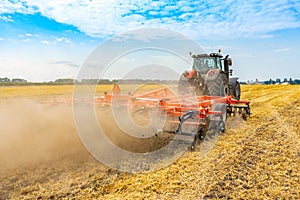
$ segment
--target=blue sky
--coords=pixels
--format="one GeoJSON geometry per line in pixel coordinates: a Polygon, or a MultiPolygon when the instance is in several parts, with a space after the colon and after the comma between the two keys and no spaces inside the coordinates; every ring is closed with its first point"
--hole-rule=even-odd
{"type": "MultiPolygon", "coordinates": [[[[262,1],[252,0],[245,1],[239,0],[230,0],[218,1],[212,0],[194,1],[190,0],[180,1],[100,0],[66,0],[62,1],[54,0],[1,0],[0,8],[0,77],[19,78],[24,78],[31,81],[47,81],[59,78],[75,78],[80,67],[91,52],[100,44],[107,39],[112,37],[116,34],[139,28],[161,28],[171,30],[185,35],[196,41],[206,52],[215,51],[220,47],[224,54],[230,54],[234,63],[234,74],[240,76],[241,80],[248,80],[276,78],[300,78],[300,74],[298,57],[300,53],[300,0],[266,0],[262,1]]],[[[182,68],[190,69],[190,65],[182,68]]]]}

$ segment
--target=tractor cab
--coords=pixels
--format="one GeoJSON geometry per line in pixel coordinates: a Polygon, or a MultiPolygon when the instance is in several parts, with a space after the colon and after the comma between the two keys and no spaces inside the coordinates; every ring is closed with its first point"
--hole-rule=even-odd
{"type": "Polygon", "coordinates": [[[209,70],[213,69],[217,69],[222,70],[221,58],[223,57],[221,54],[217,53],[211,53],[210,55],[206,54],[191,55],[194,60],[193,63],[193,70],[197,71],[201,73],[205,73],[209,70]]]}
{"type": "Polygon", "coordinates": [[[193,58],[193,65],[192,70],[199,72],[203,77],[204,77],[206,73],[210,70],[217,69],[224,72],[228,78],[232,71],[230,69],[229,71],[229,66],[233,65],[232,64],[232,62],[231,57],[230,59],[228,54],[224,59],[223,57],[220,53],[220,49],[218,53],[203,54],[193,55],[190,56],[193,58]]]}

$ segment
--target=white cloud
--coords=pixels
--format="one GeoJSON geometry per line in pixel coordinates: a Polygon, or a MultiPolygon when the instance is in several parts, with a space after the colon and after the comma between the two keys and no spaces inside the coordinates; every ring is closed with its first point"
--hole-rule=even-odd
{"type": "Polygon", "coordinates": [[[0,16],[0,20],[2,20],[8,22],[14,22],[14,20],[10,17],[12,16],[0,16]]]}
{"type": "Polygon", "coordinates": [[[12,39],[8,39],[8,41],[9,41],[16,44],[20,42],[19,41],[12,39]]]}
{"type": "Polygon", "coordinates": [[[73,67],[79,67],[79,65],[77,64],[71,63],[73,62],[67,61],[62,60],[60,61],[51,62],[50,64],[59,65],[73,67]]]}
{"type": "Polygon", "coordinates": [[[279,48],[281,49],[277,49],[273,50],[274,53],[278,53],[291,51],[293,49],[291,48],[279,48]]]}
{"type": "Polygon", "coordinates": [[[57,42],[60,43],[62,42],[70,44],[72,43],[70,38],[61,37],[59,38],[55,38],[54,44],[55,43],[57,42]]]}
{"type": "Polygon", "coordinates": [[[176,40],[185,40],[185,37],[181,36],[181,35],[174,32],[167,31],[163,29],[143,29],[139,31],[132,31],[124,33],[120,35],[118,35],[112,38],[112,41],[117,42],[127,42],[131,40],[135,40],[142,41],[146,43],[151,43],[155,40],[156,40],[167,43],[170,42],[170,38],[173,43],[175,39],[176,40]]]}
{"type": "Polygon", "coordinates": [[[70,38],[63,37],[59,37],[51,36],[50,38],[52,39],[45,40],[41,40],[40,42],[47,45],[52,44],[60,44],[58,43],[64,44],[73,45],[73,44],[70,38]]]}
{"type": "Polygon", "coordinates": [[[158,15],[160,13],[156,11],[149,11],[149,14],[152,15],[158,15]]]}
{"type": "Polygon", "coordinates": [[[33,37],[39,37],[39,35],[37,34],[26,33],[24,34],[20,34],[17,36],[22,38],[25,37],[30,37],[28,38],[33,37]]]}
{"type": "Polygon", "coordinates": [[[180,7],[180,11],[186,12],[193,11],[193,8],[189,6],[185,6],[181,8],[180,7]]]}
{"type": "Polygon", "coordinates": [[[53,81],[58,78],[75,78],[78,73],[79,68],[66,65],[59,65],[47,64],[43,63],[41,66],[41,63],[37,61],[32,61],[24,60],[12,62],[7,60],[1,60],[1,66],[2,76],[11,78],[18,77],[23,78],[29,81],[35,81],[40,82],[49,81],[53,81]]]}
{"type": "Polygon", "coordinates": [[[43,40],[40,42],[47,45],[51,44],[49,41],[43,40]]]}
{"type": "Polygon", "coordinates": [[[148,0],[144,1],[138,0],[100,0],[96,1],[80,0],[66,0],[62,1],[50,0],[26,0],[14,3],[5,0],[0,3],[0,13],[11,13],[15,12],[28,13],[40,12],[41,14],[58,22],[74,25],[80,30],[88,35],[98,37],[106,37],[118,33],[137,28],[148,27],[165,28],[170,30],[177,31],[195,38],[206,37],[210,38],[217,37],[229,38],[242,37],[258,37],[271,36],[267,33],[274,31],[283,29],[300,27],[300,2],[296,1],[282,0],[278,1],[268,0],[261,1],[251,0],[247,1],[237,0],[228,0],[221,3],[215,0],[197,1],[187,0],[170,2],[160,1],[153,2],[148,0]],[[149,19],[149,13],[153,16],[149,19]]]}
{"type": "Polygon", "coordinates": [[[26,1],[14,1],[12,2],[8,0],[3,0],[1,1],[0,2],[0,14],[3,13],[15,13],[15,12],[31,14],[35,12],[35,8],[31,6],[26,6],[26,1]]]}

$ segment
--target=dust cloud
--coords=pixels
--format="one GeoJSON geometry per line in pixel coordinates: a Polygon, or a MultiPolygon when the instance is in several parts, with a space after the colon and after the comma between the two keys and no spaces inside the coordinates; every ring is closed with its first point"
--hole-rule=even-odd
{"type": "MultiPolygon", "coordinates": [[[[41,164],[53,164],[67,158],[73,161],[81,161],[91,157],[82,144],[76,132],[71,105],[48,105],[39,103],[34,99],[19,99],[9,99],[1,100],[0,105],[0,156],[1,161],[0,168],[0,174],[8,170],[23,167],[35,167],[41,164]]],[[[159,134],[149,138],[135,138],[126,134],[119,129],[117,124],[114,121],[110,110],[96,109],[99,124],[104,130],[110,140],[122,149],[133,152],[147,152],[154,151],[163,147],[173,138],[173,134],[159,134]]],[[[243,125],[243,120],[239,117],[235,117],[227,120],[226,125],[228,129],[243,125]]]]}
{"type": "Polygon", "coordinates": [[[235,129],[242,128],[246,123],[242,118],[242,116],[238,114],[236,116],[232,117],[228,117],[225,124],[226,124],[226,129],[235,129]]]}
{"type": "MultiPolygon", "coordinates": [[[[35,168],[41,165],[55,165],[61,161],[67,159],[73,162],[81,162],[88,159],[91,160],[91,156],[87,151],[81,142],[77,134],[73,118],[72,106],[63,104],[59,105],[50,105],[42,104],[35,99],[31,98],[5,99],[0,101],[0,157],[1,161],[0,168],[0,174],[7,171],[11,171],[17,168],[35,168]]],[[[109,109],[97,108],[96,110],[99,124],[103,129],[108,138],[116,145],[125,150],[138,153],[154,151],[161,148],[167,144],[175,136],[172,134],[161,134],[146,138],[135,138],[123,132],[114,121],[111,111],[109,109]]]]}
{"type": "Polygon", "coordinates": [[[70,157],[75,160],[85,159],[88,155],[80,141],[76,133],[72,115],[72,106],[58,105],[52,106],[41,104],[32,99],[11,99],[1,100],[0,105],[0,156],[1,160],[0,169],[0,174],[8,170],[23,167],[34,167],[43,164],[53,164],[67,157],[70,157]]]}

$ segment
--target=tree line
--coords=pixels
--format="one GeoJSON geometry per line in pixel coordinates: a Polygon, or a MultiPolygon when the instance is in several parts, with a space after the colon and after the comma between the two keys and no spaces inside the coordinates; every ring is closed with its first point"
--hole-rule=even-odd
{"type": "MultiPolygon", "coordinates": [[[[121,84],[143,84],[148,83],[169,84],[176,84],[179,82],[176,80],[158,80],[132,79],[125,79],[120,80],[114,79],[113,80],[107,79],[86,79],[78,80],[70,78],[64,78],[56,79],[55,81],[41,82],[31,82],[24,79],[18,78],[16,78],[10,79],[6,77],[4,78],[0,78],[0,86],[4,86],[31,85],[64,85],[85,84],[99,84],[103,85],[108,84],[106,85],[118,83],[121,84]]],[[[289,80],[285,78],[282,82],[278,77],[277,79],[273,80],[274,79],[270,79],[266,81],[258,81],[257,78],[255,82],[248,81],[246,82],[239,82],[242,84],[279,84],[285,83],[292,84],[300,84],[300,80],[298,79],[294,79],[294,81],[291,77],[289,80]]]]}
{"type": "Polygon", "coordinates": [[[108,85],[117,83],[122,84],[132,84],[151,83],[172,84],[177,84],[177,80],[154,80],[134,79],[121,80],[113,79],[114,80],[106,79],[86,79],[78,80],[70,78],[64,78],[56,79],[55,81],[41,82],[30,82],[24,79],[14,79],[4,78],[0,78],[0,86],[4,86],[31,85],[62,85],[87,84],[91,84],[108,85]]]}

